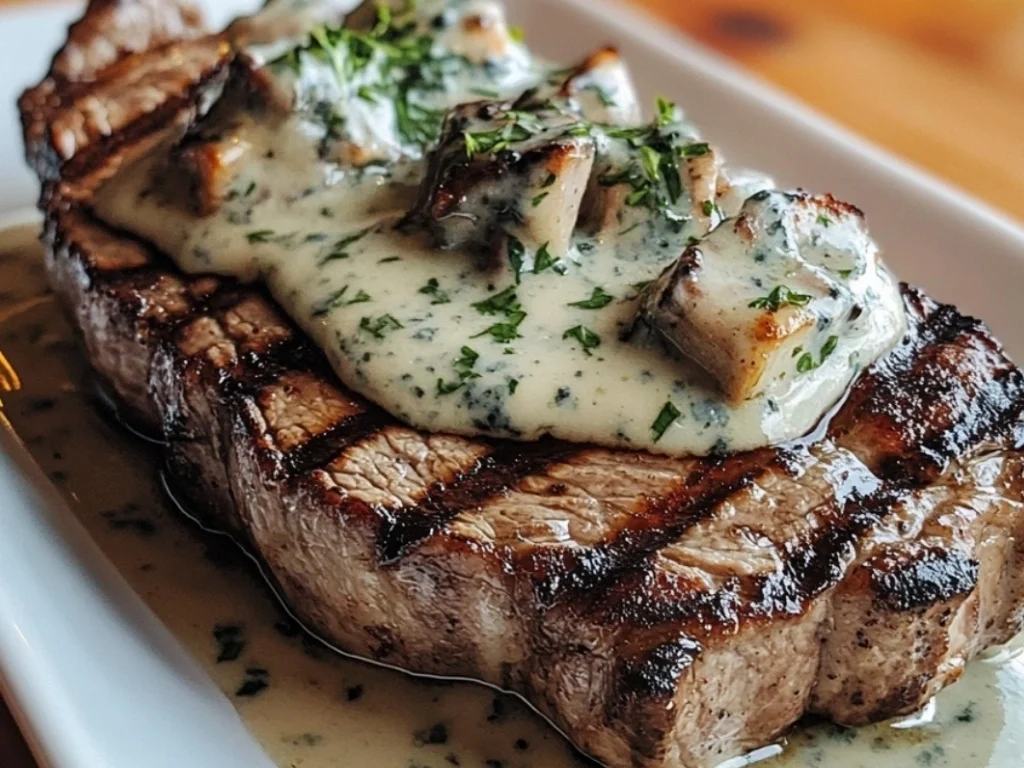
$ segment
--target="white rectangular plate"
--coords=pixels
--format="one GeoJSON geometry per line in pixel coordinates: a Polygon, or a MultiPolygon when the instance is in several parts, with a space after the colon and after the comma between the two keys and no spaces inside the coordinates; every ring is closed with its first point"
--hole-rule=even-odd
{"type": "MultiPolygon", "coordinates": [[[[0,679],[43,765],[61,768],[258,767],[267,763],[226,702],[116,574],[0,423],[0,679]]],[[[513,10],[537,51],[564,62],[607,42],[620,46],[646,96],[663,95],[678,101],[731,160],[773,173],[783,184],[830,192],[863,208],[890,264],[900,276],[986,320],[1012,353],[1024,356],[1024,306],[1018,296],[1024,281],[1024,231],[1007,217],[866,144],[704,50],[638,14],[595,0],[518,0],[513,10]]],[[[20,134],[14,102],[18,92],[40,76],[79,5],[54,5],[0,12],[0,47],[6,59],[0,91],[0,179],[0,212],[30,206],[38,193],[22,159],[20,134]]],[[[210,0],[211,16],[219,22],[244,4],[210,0]]]]}

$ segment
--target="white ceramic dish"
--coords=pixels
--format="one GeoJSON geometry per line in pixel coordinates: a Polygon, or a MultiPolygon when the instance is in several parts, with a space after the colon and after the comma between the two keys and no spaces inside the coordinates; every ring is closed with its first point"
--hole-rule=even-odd
{"type": "MultiPolygon", "coordinates": [[[[10,434],[0,427],[0,684],[44,766],[62,768],[258,767],[269,765],[228,704],[108,564],[10,434]]],[[[1024,230],[1003,215],[866,144],[700,48],[677,37],[645,17],[595,0],[518,0],[513,12],[541,53],[566,61],[606,41],[619,44],[646,96],[662,94],[677,100],[733,160],[769,171],[783,183],[829,191],[862,207],[893,268],[902,276],[986,319],[1011,352],[1024,358],[1024,309],[1017,294],[1024,283],[1024,230]]],[[[0,125],[5,129],[0,147],[0,212],[30,206],[37,189],[23,164],[14,98],[40,75],[79,7],[74,4],[0,12],[0,49],[5,52],[4,80],[0,85],[0,125]]],[[[211,3],[211,16],[220,21],[242,6],[235,1],[211,3]]]]}

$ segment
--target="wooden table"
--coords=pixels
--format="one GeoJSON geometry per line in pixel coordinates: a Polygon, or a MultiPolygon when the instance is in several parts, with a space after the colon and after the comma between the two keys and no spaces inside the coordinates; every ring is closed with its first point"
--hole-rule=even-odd
{"type": "MultiPolygon", "coordinates": [[[[1024,0],[829,0],[635,0],[640,4],[704,43],[732,57],[857,132],[966,189],[1024,221],[1024,0]]],[[[8,713],[0,701],[0,768],[35,768],[8,713]]]]}

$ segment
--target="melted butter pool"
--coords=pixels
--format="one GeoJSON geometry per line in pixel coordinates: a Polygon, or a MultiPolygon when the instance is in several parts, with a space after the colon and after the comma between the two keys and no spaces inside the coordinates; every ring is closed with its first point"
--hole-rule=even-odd
{"type": "MultiPolygon", "coordinates": [[[[518,700],[472,684],[418,679],[335,654],[302,632],[283,611],[250,562],[226,539],[202,533],[174,508],[160,486],[158,450],[131,435],[97,408],[87,369],[70,329],[47,290],[35,227],[23,227],[0,235],[0,372],[0,409],[111,561],[229,697],[254,735],[281,768],[333,768],[340,765],[382,768],[567,768],[592,764],[576,754],[559,734],[518,700]]],[[[927,722],[902,730],[886,724],[855,730],[824,724],[801,727],[780,747],[761,750],[767,767],[891,768],[1018,768],[1024,753],[1024,642],[1018,641],[969,667],[962,681],[940,694],[927,722]]]]}

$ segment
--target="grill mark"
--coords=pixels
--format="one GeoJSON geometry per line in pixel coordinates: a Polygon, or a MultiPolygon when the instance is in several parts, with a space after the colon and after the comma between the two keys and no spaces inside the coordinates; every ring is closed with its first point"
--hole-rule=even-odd
{"type": "Polygon", "coordinates": [[[440,533],[462,512],[483,506],[487,500],[505,493],[526,476],[542,472],[551,464],[583,451],[581,446],[549,440],[536,443],[498,443],[495,451],[479,460],[473,467],[457,476],[450,482],[437,482],[431,486],[418,505],[398,509],[385,515],[378,536],[378,558],[383,565],[394,564],[427,538],[440,533]]]}
{"type": "Polygon", "coordinates": [[[618,693],[610,704],[612,709],[625,707],[632,698],[670,700],[676,693],[679,676],[700,657],[708,635],[736,631],[742,622],[775,620],[802,615],[813,601],[841,579],[845,571],[844,554],[855,540],[892,508],[894,493],[887,489],[881,489],[856,502],[854,511],[842,518],[851,524],[841,526],[839,513],[832,516],[832,524],[805,546],[792,552],[782,571],[745,580],[735,576],[714,592],[679,589],[651,572],[631,574],[618,590],[619,598],[605,615],[608,620],[648,629],[671,625],[673,638],[636,656],[626,655],[620,658],[616,672],[618,693]]]}
{"type": "MultiPolygon", "coordinates": [[[[582,612],[601,614],[615,602],[614,595],[623,592],[623,586],[647,570],[653,553],[677,539],[687,530],[709,516],[718,505],[762,476],[781,460],[779,452],[772,452],[768,461],[761,464],[715,458],[702,460],[699,469],[684,480],[675,492],[651,501],[644,513],[637,515],[616,535],[590,549],[573,551],[566,548],[533,550],[520,565],[534,576],[535,593],[542,607],[564,600],[571,601],[582,612]],[[714,476],[724,471],[726,475],[720,478],[714,476]]],[[[634,617],[623,615],[621,621],[633,621],[634,617]]]]}
{"type": "MultiPolygon", "coordinates": [[[[34,162],[46,178],[59,178],[62,183],[67,184],[80,180],[104,164],[105,159],[115,155],[119,149],[135,144],[174,122],[173,117],[194,106],[200,93],[215,82],[217,78],[226,76],[229,58],[223,52],[181,93],[168,96],[166,100],[154,109],[129,122],[117,131],[109,135],[94,140],[65,161],[52,143],[48,130],[43,140],[36,143],[31,154],[34,162]]],[[[61,109],[70,109],[77,95],[74,88],[61,90],[58,85],[57,91],[61,96],[61,109]]],[[[109,72],[107,77],[97,82],[83,83],[83,92],[110,81],[109,72]]],[[[52,113],[46,116],[47,124],[54,117],[52,113]]],[[[178,43],[172,43],[167,48],[172,48],[178,43]]]]}
{"type": "Polygon", "coordinates": [[[347,417],[284,454],[281,459],[281,465],[287,477],[294,478],[302,477],[329,464],[348,446],[365,439],[394,422],[392,418],[380,409],[373,409],[347,417]]]}
{"type": "Polygon", "coordinates": [[[979,561],[956,549],[931,548],[915,557],[911,562],[896,562],[894,568],[883,567],[872,571],[871,582],[878,602],[890,611],[902,612],[925,608],[936,603],[944,602],[972,591],[977,584],[980,567],[979,561]]]}
{"type": "Polygon", "coordinates": [[[849,407],[843,409],[829,429],[829,437],[843,446],[848,435],[888,449],[880,453],[876,470],[886,480],[919,486],[932,482],[948,463],[977,443],[1005,435],[1024,408],[1024,374],[1009,361],[982,321],[961,315],[955,307],[934,302],[919,291],[903,283],[904,299],[910,321],[907,337],[891,353],[872,366],[851,391],[849,407]],[[985,355],[982,365],[992,379],[976,391],[962,378],[978,371],[964,360],[967,355],[985,355]],[[934,403],[949,402],[954,408],[959,401],[968,402],[947,414],[931,412],[934,403]],[[960,359],[943,360],[945,347],[960,353],[960,359]]]}
{"type": "MultiPolygon", "coordinates": [[[[846,490],[845,494],[825,501],[831,509],[827,524],[818,529],[810,529],[810,534],[799,546],[785,548],[783,568],[773,573],[728,580],[723,587],[710,593],[691,589],[673,579],[659,578],[647,561],[630,573],[623,584],[592,600],[591,610],[614,623],[639,625],[648,628],[670,623],[691,622],[701,628],[733,625],[742,619],[769,619],[782,614],[796,615],[802,612],[809,601],[840,581],[853,554],[851,550],[856,540],[892,511],[900,492],[884,486],[854,486],[846,490]]],[[[743,487],[743,476],[717,494],[715,505],[743,487]]],[[[780,456],[777,465],[787,460],[780,456]]],[[[686,526],[678,532],[685,534],[686,526]]]]}

